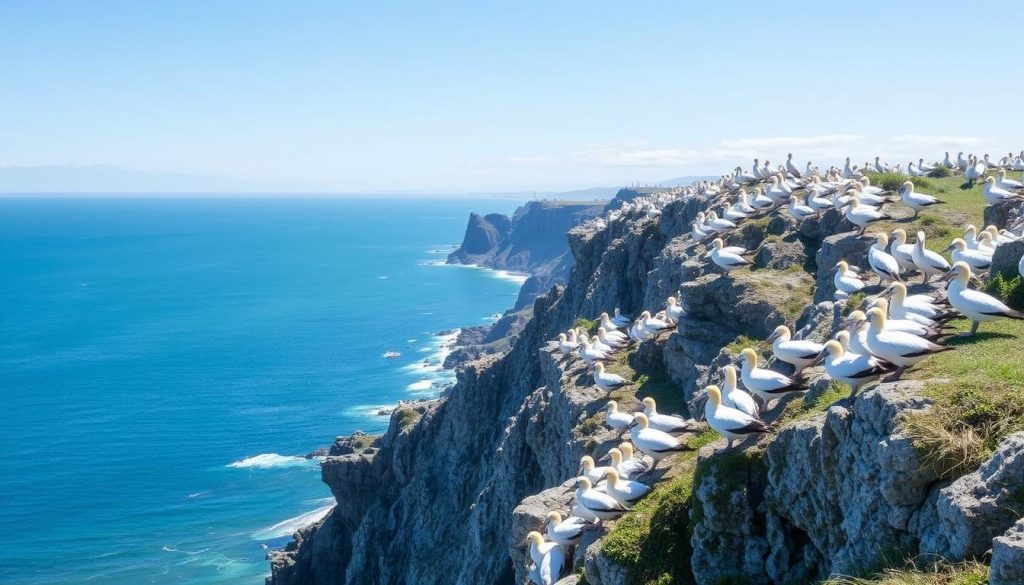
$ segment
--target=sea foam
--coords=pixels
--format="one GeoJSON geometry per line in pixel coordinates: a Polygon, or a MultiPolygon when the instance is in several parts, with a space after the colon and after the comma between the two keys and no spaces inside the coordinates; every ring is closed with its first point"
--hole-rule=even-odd
{"type": "Polygon", "coordinates": [[[324,518],[335,505],[332,503],[275,524],[255,532],[251,535],[253,539],[260,540],[279,538],[289,536],[299,529],[317,522],[324,518]]]}
{"type": "Polygon", "coordinates": [[[315,464],[316,460],[295,456],[286,456],[275,453],[264,453],[227,464],[227,467],[234,468],[250,468],[267,469],[276,468],[299,467],[315,464]]]}

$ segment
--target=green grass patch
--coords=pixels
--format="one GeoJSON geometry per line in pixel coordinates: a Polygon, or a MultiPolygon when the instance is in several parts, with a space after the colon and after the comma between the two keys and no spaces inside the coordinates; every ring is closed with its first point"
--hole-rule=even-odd
{"type": "Polygon", "coordinates": [[[736,272],[737,278],[741,284],[748,285],[762,295],[764,300],[776,307],[786,320],[791,321],[799,317],[806,306],[812,303],[813,297],[814,280],[812,276],[801,269],[793,270],[777,270],[763,269],[755,272],[736,272]]]}
{"type": "Polygon", "coordinates": [[[399,428],[403,430],[414,424],[418,420],[419,416],[416,411],[408,407],[402,407],[397,410],[397,417],[399,428]]]}
{"type": "Polygon", "coordinates": [[[983,585],[988,582],[989,568],[983,564],[976,562],[968,562],[953,564],[943,561],[923,567],[910,561],[900,568],[888,568],[866,577],[838,577],[827,580],[822,585],[983,585]]]}
{"type": "Polygon", "coordinates": [[[772,345],[766,340],[757,340],[744,335],[739,335],[737,338],[723,348],[733,355],[739,356],[743,349],[750,347],[761,355],[768,353],[771,349],[772,345]]]}
{"type": "Polygon", "coordinates": [[[684,471],[670,481],[657,486],[652,493],[638,503],[630,513],[618,520],[602,543],[602,553],[628,570],[628,584],[633,585],[692,583],[689,523],[690,504],[694,483],[695,454],[686,454],[682,463],[684,471]]]}
{"type": "Polygon", "coordinates": [[[581,328],[589,334],[587,335],[595,335],[599,326],[599,322],[595,320],[592,320],[580,317],[575,320],[572,326],[574,328],[581,328]]]}
{"type": "Polygon", "coordinates": [[[859,291],[849,295],[843,306],[842,313],[844,317],[849,315],[854,311],[860,308],[866,296],[865,293],[859,291]]]}
{"type": "Polygon", "coordinates": [[[601,410],[584,420],[579,426],[579,432],[584,436],[593,436],[602,430],[606,415],[605,411],[601,410]]]}
{"type": "MultiPolygon", "coordinates": [[[[1024,360],[1018,358],[1024,342],[1024,321],[1002,320],[983,324],[979,333],[972,338],[951,339],[949,343],[957,350],[936,355],[923,362],[919,368],[908,373],[908,377],[929,380],[923,392],[936,402],[928,411],[907,416],[902,423],[902,429],[913,441],[925,464],[931,466],[941,477],[952,478],[974,470],[989,457],[1000,441],[1011,433],[1024,430],[1024,360]]],[[[965,319],[952,322],[960,332],[969,329],[969,324],[965,319]]]]}
{"type": "Polygon", "coordinates": [[[829,407],[838,401],[849,397],[850,387],[840,382],[833,381],[822,394],[810,400],[806,394],[799,400],[794,400],[790,402],[772,425],[777,430],[799,421],[808,419],[817,414],[827,411],[829,407]]]}

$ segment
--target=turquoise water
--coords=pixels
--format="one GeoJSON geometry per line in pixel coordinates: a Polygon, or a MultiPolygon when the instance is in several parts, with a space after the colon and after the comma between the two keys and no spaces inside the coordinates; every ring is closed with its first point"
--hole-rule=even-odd
{"type": "Polygon", "coordinates": [[[375,407],[435,393],[446,376],[433,370],[441,344],[436,331],[478,323],[514,304],[518,282],[489,271],[435,265],[462,235],[469,210],[512,212],[515,202],[498,200],[65,199],[0,199],[0,534],[0,583],[261,583],[268,570],[263,546],[282,546],[295,526],[323,512],[331,500],[315,462],[298,457],[353,430],[382,431],[388,419],[374,415],[375,407]],[[385,359],[388,350],[402,353],[398,359],[385,359]]]}

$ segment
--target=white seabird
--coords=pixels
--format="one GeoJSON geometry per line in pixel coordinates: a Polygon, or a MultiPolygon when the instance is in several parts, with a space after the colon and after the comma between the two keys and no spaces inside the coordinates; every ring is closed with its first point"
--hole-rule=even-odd
{"type": "Polygon", "coordinates": [[[597,466],[594,461],[593,457],[589,455],[585,455],[581,458],[578,470],[577,475],[586,477],[591,480],[592,483],[597,484],[600,480],[604,478],[605,473],[609,468],[606,466],[597,466]]]}
{"type": "MultiPolygon", "coordinates": [[[[861,354],[845,351],[840,340],[829,340],[824,346],[823,351],[825,355],[824,365],[826,372],[831,379],[844,383],[851,388],[851,398],[865,385],[896,369],[896,367],[870,354],[861,354]]],[[[846,331],[842,331],[843,337],[848,338],[850,334],[846,331]]]]}
{"type": "Polygon", "coordinates": [[[611,467],[615,468],[621,477],[628,478],[643,474],[647,471],[647,466],[640,460],[632,457],[632,447],[630,444],[630,458],[625,458],[620,448],[613,448],[609,450],[609,457],[611,461],[611,467]]]}
{"type": "Polygon", "coordinates": [[[768,432],[768,427],[764,422],[755,417],[723,404],[721,392],[717,386],[711,385],[705,389],[708,397],[705,407],[705,418],[712,429],[728,441],[727,448],[731,448],[733,443],[737,439],[741,439],[751,434],[759,434],[768,432]]]}
{"type": "Polygon", "coordinates": [[[583,531],[590,524],[587,520],[577,516],[573,516],[563,519],[558,511],[551,511],[546,515],[545,532],[550,540],[564,547],[570,547],[574,546],[578,543],[583,531]]]}
{"type": "Polygon", "coordinates": [[[869,248],[868,255],[869,266],[876,274],[879,278],[879,284],[884,280],[897,281],[901,281],[900,272],[900,266],[897,260],[886,251],[889,242],[888,237],[883,231],[876,234],[876,242],[869,248]]]}
{"type": "Polygon", "coordinates": [[[910,207],[914,210],[914,217],[916,218],[921,210],[925,209],[931,206],[944,203],[944,202],[930,195],[915,192],[913,182],[905,181],[901,188],[901,195],[903,203],[910,207]]]}
{"type": "Polygon", "coordinates": [[[837,291],[845,295],[849,295],[859,291],[867,285],[851,270],[849,264],[844,260],[840,260],[836,266],[836,271],[833,279],[833,283],[837,291]]]}
{"type": "Polygon", "coordinates": [[[728,273],[741,267],[751,265],[752,261],[733,251],[724,250],[724,241],[720,238],[716,238],[713,243],[714,248],[711,253],[711,258],[714,263],[728,273]]]}
{"type": "Polygon", "coordinates": [[[737,372],[734,365],[729,364],[723,367],[724,379],[723,387],[721,388],[723,404],[757,418],[759,412],[759,408],[751,395],[737,386],[737,372]]]}
{"type": "Polygon", "coordinates": [[[604,363],[598,362],[594,366],[593,380],[597,387],[606,392],[611,392],[619,388],[631,385],[633,383],[619,375],[605,371],[604,363]]]}
{"type": "MultiPolygon", "coordinates": [[[[1012,309],[999,300],[983,292],[970,289],[968,286],[971,275],[970,266],[963,262],[957,262],[952,268],[948,277],[952,279],[947,288],[946,294],[950,304],[973,323],[969,335],[974,336],[981,322],[997,320],[1003,318],[1024,319],[1024,313],[1012,309]]],[[[1019,268],[1024,267],[1023,257],[1019,268]]],[[[1024,270],[1020,271],[1024,276],[1024,270]]]]}
{"type": "Polygon", "coordinates": [[[652,469],[663,459],[673,454],[691,450],[670,434],[650,427],[648,417],[642,413],[636,413],[633,425],[630,430],[632,444],[642,452],[652,458],[654,462],[652,469]]]}
{"type": "Polygon", "coordinates": [[[992,259],[992,252],[988,251],[981,247],[978,249],[969,249],[965,240],[961,238],[955,238],[950,245],[945,251],[951,251],[951,257],[954,262],[965,262],[970,266],[973,272],[985,272],[991,267],[992,259]]]}
{"type": "Polygon", "coordinates": [[[809,340],[792,340],[791,330],[786,325],[779,325],[767,340],[773,342],[773,353],[777,359],[794,366],[794,374],[798,374],[805,368],[814,363],[823,349],[823,345],[809,340]]]}
{"type": "Polygon", "coordinates": [[[613,312],[612,323],[620,327],[624,327],[628,325],[632,322],[632,319],[625,315],[621,314],[620,310],[617,306],[613,312]]]}
{"type": "Polygon", "coordinates": [[[651,491],[650,487],[642,483],[635,481],[621,478],[615,468],[610,468],[606,473],[607,483],[606,490],[608,494],[626,506],[631,506],[651,491]]]}
{"type": "Polygon", "coordinates": [[[1009,201],[1017,201],[1024,199],[1024,195],[1019,194],[997,186],[993,177],[986,177],[983,187],[983,195],[987,204],[994,205],[1009,201]]]}
{"type": "Polygon", "coordinates": [[[588,477],[582,476],[577,478],[577,488],[575,494],[576,503],[589,511],[601,520],[614,519],[628,512],[629,508],[606,493],[594,489],[591,481],[588,477]]]}
{"type": "Polygon", "coordinates": [[[889,247],[889,253],[897,262],[903,271],[907,271],[916,270],[912,255],[914,246],[907,243],[907,235],[903,228],[895,228],[892,233],[893,237],[889,247]]]}
{"type": "Polygon", "coordinates": [[[800,381],[775,371],[758,367],[758,355],[752,348],[745,348],[741,353],[741,379],[745,388],[752,393],[760,397],[768,405],[788,393],[805,391],[806,387],[800,381]]]}
{"type": "Polygon", "coordinates": [[[651,428],[671,434],[675,433],[692,432],[696,430],[697,422],[691,419],[685,419],[679,416],[658,413],[655,400],[652,396],[643,398],[643,412],[646,416],[649,422],[651,428]]]}
{"type": "Polygon", "coordinates": [[[861,203],[860,197],[857,193],[853,193],[847,203],[847,208],[845,214],[846,219],[858,227],[860,232],[863,233],[868,225],[884,220],[893,219],[889,215],[880,211],[873,207],[861,203]]]}
{"type": "Polygon", "coordinates": [[[552,585],[559,580],[565,559],[565,553],[557,543],[545,541],[543,535],[536,531],[531,531],[527,536],[530,546],[530,555],[535,565],[542,585],[552,585]]]}
{"type": "Polygon", "coordinates": [[[665,313],[672,324],[676,324],[682,316],[684,312],[684,310],[682,306],[674,296],[667,297],[665,313]]]}
{"type": "Polygon", "coordinates": [[[631,414],[619,411],[618,404],[615,400],[610,400],[606,405],[606,422],[613,430],[623,431],[629,427],[633,422],[634,416],[631,414]]]}
{"type": "Polygon", "coordinates": [[[592,347],[592,346],[589,342],[585,340],[581,342],[581,346],[579,349],[579,354],[583,361],[589,365],[593,364],[601,360],[606,360],[610,358],[607,353],[592,347]]]}
{"type": "Polygon", "coordinates": [[[925,248],[926,238],[924,231],[917,231],[917,239],[912,254],[912,258],[916,267],[924,274],[924,278],[923,282],[927,283],[931,276],[936,276],[943,275],[949,270],[950,266],[948,262],[939,254],[925,248]]]}
{"type": "Polygon", "coordinates": [[[866,344],[871,353],[899,367],[891,378],[898,379],[907,368],[924,360],[932,354],[953,349],[950,347],[937,344],[925,338],[899,331],[886,330],[887,317],[881,308],[876,307],[867,311],[868,329],[866,339],[866,344]]]}
{"type": "Polygon", "coordinates": [[[618,447],[622,455],[625,468],[635,468],[635,462],[640,464],[642,467],[636,475],[646,473],[650,468],[646,460],[644,460],[643,456],[637,457],[632,444],[628,441],[622,441],[618,447]]]}

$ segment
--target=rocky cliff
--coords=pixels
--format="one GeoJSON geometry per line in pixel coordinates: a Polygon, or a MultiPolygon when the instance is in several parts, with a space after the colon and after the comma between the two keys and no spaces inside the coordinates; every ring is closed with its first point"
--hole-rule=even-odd
{"type": "MultiPolygon", "coordinates": [[[[611,368],[636,381],[632,389],[615,396],[626,411],[636,409],[642,396],[655,396],[664,409],[688,413],[699,399],[698,389],[718,377],[718,368],[734,359],[737,346],[765,338],[776,324],[791,323],[804,335],[820,338],[834,333],[847,305],[831,302],[831,277],[818,268],[865,254],[871,239],[843,231],[836,211],[799,224],[784,214],[748,221],[726,241],[757,251],[755,267],[723,279],[706,262],[707,248],[686,238],[692,218],[718,200],[712,193],[672,201],[654,215],[626,208],[611,221],[578,223],[561,214],[557,225],[568,230],[569,257],[546,261],[573,266],[565,281],[534,300],[531,317],[503,350],[460,363],[457,384],[441,399],[396,411],[384,437],[340,439],[323,464],[323,477],[339,503],[323,523],[301,531],[287,550],[273,552],[270,585],[353,584],[517,584],[526,582],[526,558],[518,544],[550,509],[566,509],[572,490],[570,483],[582,454],[604,455],[619,439],[601,424],[606,396],[594,388],[584,367],[559,360],[551,340],[579,319],[620,307],[626,314],[662,306],[667,295],[678,294],[687,310],[676,329],[623,354],[611,368]]],[[[772,434],[725,453],[713,435],[700,435],[693,451],[657,472],[657,491],[620,522],[589,531],[575,553],[573,583],[582,577],[589,583],[804,583],[880,567],[890,556],[939,555],[952,561],[991,557],[993,583],[1019,583],[1022,549],[1019,503],[1024,483],[1024,434],[1001,433],[981,465],[952,474],[923,455],[904,427],[906,418],[932,410],[935,399],[923,381],[880,386],[853,399],[845,399],[818,374],[807,397],[782,401],[767,416],[775,422],[772,434]]],[[[457,260],[522,271],[532,262],[515,242],[516,223],[474,216],[457,260]]]]}
{"type": "Polygon", "coordinates": [[[519,310],[529,305],[537,295],[547,291],[552,285],[564,283],[572,267],[572,258],[567,249],[565,235],[568,230],[593,218],[602,212],[607,201],[576,202],[566,201],[533,201],[518,209],[511,217],[499,214],[482,215],[471,213],[462,245],[448,256],[448,263],[474,265],[529,274],[530,278],[524,284],[514,310],[519,310]]]}

